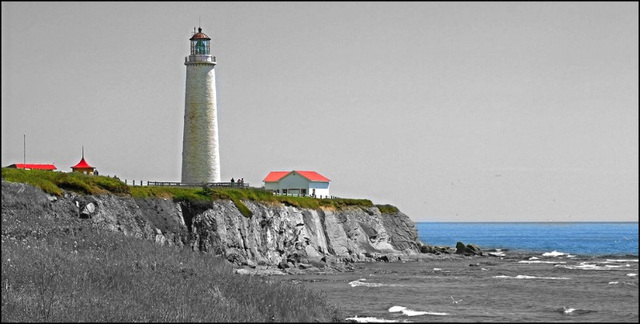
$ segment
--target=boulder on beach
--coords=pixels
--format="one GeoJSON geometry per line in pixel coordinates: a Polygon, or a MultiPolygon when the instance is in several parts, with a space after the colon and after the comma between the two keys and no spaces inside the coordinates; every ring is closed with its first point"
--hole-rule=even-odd
{"type": "Polygon", "coordinates": [[[456,244],[456,254],[463,254],[465,250],[466,246],[462,242],[458,241],[456,244]]]}
{"type": "Polygon", "coordinates": [[[420,252],[423,253],[429,253],[438,255],[443,253],[447,254],[450,253],[449,247],[445,246],[435,246],[426,244],[422,244],[421,246],[420,244],[420,252]]]}
{"type": "Polygon", "coordinates": [[[464,243],[458,241],[456,245],[456,254],[475,255],[482,255],[482,253],[481,249],[477,246],[473,244],[469,244],[465,245],[464,243]]]}
{"type": "Polygon", "coordinates": [[[482,251],[481,250],[478,246],[471,244],[467,244],[466,249],[465,247],[465,252],[474,255],[482,255],[482,251]]]}

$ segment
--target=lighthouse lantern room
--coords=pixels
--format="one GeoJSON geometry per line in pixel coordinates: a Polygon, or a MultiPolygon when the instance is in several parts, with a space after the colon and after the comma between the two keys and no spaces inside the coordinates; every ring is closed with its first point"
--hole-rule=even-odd
{"type": "Polygon", "coordinates": [[[211,56],[210,52],[210,48],[211,38],[202,32],[202,28],[198,28],[198,32],[196,32],[194,27],[194,33],[190,40],[190,56],[185,57],[185,64],[192,62],[207,62],[216,64],[215,57],[211,56]]]}

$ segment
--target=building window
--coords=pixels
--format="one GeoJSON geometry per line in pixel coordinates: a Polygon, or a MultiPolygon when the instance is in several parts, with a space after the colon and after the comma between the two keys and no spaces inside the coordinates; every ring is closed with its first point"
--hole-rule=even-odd
{"type": "Polygon", "coordinates": [[[205,45],[203,41],[199,40],[196,44],[196,54],[205,54],[205,45]]]}

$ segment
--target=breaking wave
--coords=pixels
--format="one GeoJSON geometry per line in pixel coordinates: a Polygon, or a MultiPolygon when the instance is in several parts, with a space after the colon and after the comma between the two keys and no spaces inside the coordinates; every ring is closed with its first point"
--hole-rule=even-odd
{"type": "Polygon", "coordinates": [[[591,310],[584,310],[572,308],[563,307],[561,308],[556,309],[557,312],[567,315],[578,315],[591,313],[597,311],[591,310]]]}
{"type": "Polygon", "coordinates": [[[555,251],[550,252],[546,252],[542,254],[542,256],[549,257],[556,257],[565,256],[570,258],[575,257],[574,255],[570,255],[570,254],[557,251],[553,250],[555,251]]]}
{"type": "Polygon", "coordinates": [[[406,308],[408,307],[398,306],[394,306],[388,309],[389,312],[400,312],[404,315],[409,316],[432,315],[439,316],[445,316],[450,315],[449,313],[437,312],[421,311],[417,311],[406,308]]]}
{"type": "Polygon", "coordinates": [[[372,317],[361,317],[355,316],[353,317],[347,318],[344,320],[360,323],[391,323],[400,322],[397,320],[391,320],[383,319],[372,317]]]}
{"type": "Polygon", "coordinates": [[[623,266],[621,265],[611,265],[607,264],[603,265],[599,265],[596,263],[581,262],[579,265],[555,265],[555,267],[566,268],[566,269],[577,270],[627,270],[625,269],[617,269],[620,268],[625,268],[630,266],[628,265],[623,266]]]}
{"type": "Polygon", "coordinates": [[[602,263],[608,263],[625,262],[638,262],[638,259],[606,259],[606,261],[602,263]]]}
{"type": "Polygon", "coordinates": [[[567,262],[562,261],[551,261],[533,260],[521,260],[523,261],[518,261],[518,263],[535,264],[563,264],[567,262]]]}
{"type": "Polygon", "coordinates": [[[365,277],[357,280],[349,282],[348,284],[352,287],[373,287],[392,286],[403,286],[405,285],[391,284],[376,283],[368,282],[364,282],[366,281],[365,277]]]}
{"type": "Polygon", "coordinates": [[[571,278],[563,277],[540,277],[524,275],[518,275],[513,277],[504,275],[500,275],[498,276],[493,276],[493,278],[508,279],[539,279],[558,280],[567,280],[571,278]]]}

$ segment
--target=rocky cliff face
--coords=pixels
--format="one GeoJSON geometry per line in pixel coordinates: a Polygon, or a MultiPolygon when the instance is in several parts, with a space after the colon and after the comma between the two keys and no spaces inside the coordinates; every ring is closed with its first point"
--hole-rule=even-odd
{"type": "Polygon", "coordinates": [[[316,210],[302,209],[296,207],[245,201],[245,205],[253,212],[253,216],[249,218],[243,216],[231,201],[222,200],[210,202],[175,202],[170,199],[152,198],[142,199],[110,195],[84,196],[68,192],[61,198],[49,195],[39,189],[29,185],[2,181],[2,214],[11,213],[36,213],[48,218],[83,218],[99,227],[142,238],[154,240],[159,244],[186,246],[195,250],[223,255],[230,261],[240,265],[291,267],[298,264],[388,260],[392,260],[420,252],[415,225],[404,213],[382,214],[377,207],[353,207],[341,210],[320,209],[316,210]]]}

